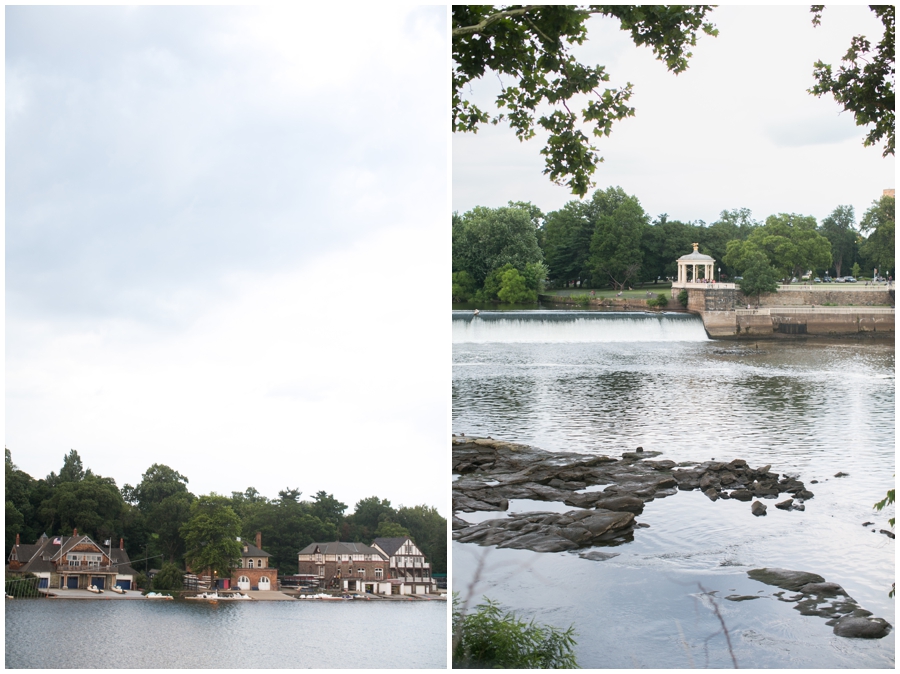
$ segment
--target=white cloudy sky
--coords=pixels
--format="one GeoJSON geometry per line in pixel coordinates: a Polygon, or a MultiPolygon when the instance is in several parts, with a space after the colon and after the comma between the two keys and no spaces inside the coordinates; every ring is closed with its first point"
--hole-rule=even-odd
{"type": "Polygon", "coordinates": [[[282,7],[6,7],[6,443],[19,467],[38,478],[58,470],[71,447],[93,471],[134,485],[152,463],[165,463],[189,477],[191,491],[228,493],[252,486],[271,498],[287,486],[332,493],[349,505],[375,494],[398,506],[426,503],[448,515],[447,454],[450,345],[442,289],[450,272],[447,24],[445,7],[356,9],[340,17],[316,4],[291,12],[282,7]]]}
{"type": "MultiPolygon", "coordinates": [[[[858,219],[884,189],[894,186],[894,158],[883,159],[879,148],[861,146],[865,134],[830,96],[817,98],[805,92],[813,85],[813,64],[819,59],[837,66],[855,34],[867,35],[874,44],[881,38],[882,24],[866,6],[826,6],[820,27],[812,27],[809,5],[791,6],[717,7],[709,16],[721,32],[718,37],[700,36],[689,69],[676,77],[646,48],[636,48],[613,19],[591,18],[587,42],[575,51],[583,62],[603,64],[611,76],[610,86],[634,85],[635,117],[614,124],[611,136],[598,142],[604,160],[594,177],[599,189],[617,185],[637,196],[651,217],[667,212],[670,219],[715,221],[722,210],[748,207],[757,221],[780,211],[825,217],[838,205],[853,205],[858,219]]],[[[521,144],[507,126],[483,128],[477,135],[455,133],[453,141],[453,209],[463,212],[477,205],[499,207],[511,200],[531,201],[548,212],[575,198],[564,188],[553,185],[543,174],[543,135],[521,144]]],[[[500,88],[494,75],[471,88],[477,101],[490,102],[500,88]]]]}

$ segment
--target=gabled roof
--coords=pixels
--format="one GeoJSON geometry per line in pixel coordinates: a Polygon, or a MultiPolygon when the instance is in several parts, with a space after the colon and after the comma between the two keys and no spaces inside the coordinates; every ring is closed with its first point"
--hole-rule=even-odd
{"type": "Polygon", "coordinates": [[[259,548],[252,544],[245,542],[241,542],[242,548],[241,557],[270,557],[271,555],[265,551],[259,548]],[[244,547],[246,547],[248,551],[244,551],[244,547]]]}
{"type": "Polygon", "coordinates": [[[363,543],[328,542],[326,543],[311,543],[298,553],[301,554],[308,554],[339,555],[364,554],[382,556],[380,551],[363,543]]]}
{"type": "Polygon", "coordinates": [[[36,544],[29,544],[14,546],[17,552],[18,561],[23,564],[16,572],[27,573],[50,572],[55,571],[56,564],[64,559],[64,555],[76,545],[86,541],[93,545],[105,555],[108,555],[117,572],[124,575],[136,575],[136,571],[130,566],[130,560],[127,553],[124,549],[115,548],[105,550],[87,536],[69,537],[62,536],[50,537],[43,535],[36,544]]]}
{"type": "Polygon", "coordinates": [[[408,541],[414,545],[415,545],[410,537],[404,537],[376,538],[373,542],[373,546],[376,546],[386,553],[387,555],[392,556],[408,541]]]}
{"type": "Polygon", "coordinates": [[[76,546],[76,545],[85,544],[93,545],[100,552],[108,556],[107,550],[106,550],[95,542],[87,535],[83,535],[78,537],[74,537],[64,538],[61,545],[56,553],[50,559],[58,562],[62,557],[76,546]]]}

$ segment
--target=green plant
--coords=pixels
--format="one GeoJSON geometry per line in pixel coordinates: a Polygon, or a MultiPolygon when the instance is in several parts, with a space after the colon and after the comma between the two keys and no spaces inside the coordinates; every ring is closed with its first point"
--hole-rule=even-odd
{"type": "Polygon", "coordinates": [[[661,293],[654,298],[647,299],[647,305],[650,307],[656,307],[663,308],[668,305],[668,298],[665,294],[661,293]]]}
{"type": "Polygon", "coordinates": [[[178,590],[182,589],[184,572],[173,563],[165,563],[160,571],[153,577],[152,584],[153,590],[178,590]]]}
{"type": "Polygon", "coordinates": [[[590,296],[586,294],[580,294],[582,295],[573,296],[577,305],[581,306],[586,307],[590,305],[590,296]]]}
{"type": "Polygon", "coordinates": [[[458,597],[454,593],[453,604],[453,668],[578,668],[573,649],[575,642],[573,625],[565,630],[536,623],[533,619],[528,623],[511,612],[503,612],[496,603],[487,598],[471,613],[466,614],[458,602],[458,597]]]}
{"type": "Polygon", "coordinates": [[[686,289],[682,289],[679,293],[677,297],[678,302],[685,308],[688,306],[688,293],[686,289]]]}

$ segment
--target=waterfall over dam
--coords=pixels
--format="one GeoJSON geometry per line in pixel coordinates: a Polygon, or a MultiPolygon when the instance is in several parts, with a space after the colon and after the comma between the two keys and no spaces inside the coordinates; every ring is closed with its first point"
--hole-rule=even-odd
{"type": "Polygon", "coordinates": [[[683,313],[568,311],[543,310],[539,311],[485,311],[475,315],[469,311],[452,311],[452,343],[580,343],[603,342],[694,342],[709,341],[700,317],[683,313]]]}

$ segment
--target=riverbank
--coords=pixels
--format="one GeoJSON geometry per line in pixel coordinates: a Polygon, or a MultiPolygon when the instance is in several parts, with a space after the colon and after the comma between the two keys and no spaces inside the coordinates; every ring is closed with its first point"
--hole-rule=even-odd
{"type": "MultiPolygon", "coordinates": [[[[286,590],[284,591],[245,591],[240,593],[250,599],[239,599],[229,592],[220,593],[214,600],[227,602],[238,601],[339,601],[343,600],[388,602],[429,601],[447,601],[447,594],[431,595],[357,595],[346,598],[340,595],[323,596],[300,592],[299,590],[286,590]]],[[[68,589],[64,591],[42,591],[49,600],[131,600],[164,601],[160,598],[149,597],[138,591],[127,591],[123,594],[105,591],[100,594],[86,590],[68,589]]],[[[214,598],[201,596],[194,592],[179,592],[176,601],[187,600],[210,601],[214,598]]]]}

